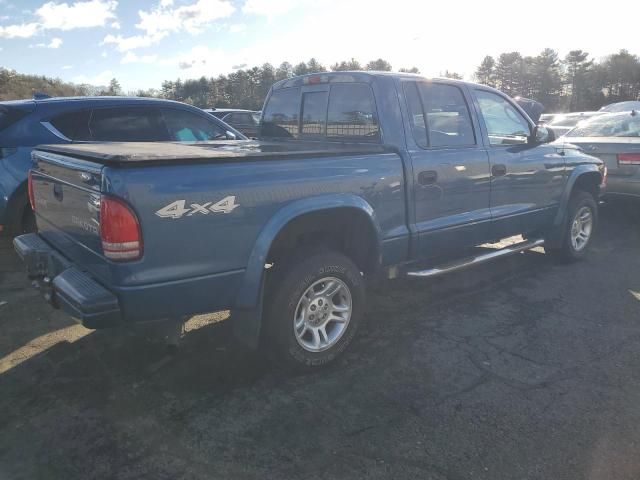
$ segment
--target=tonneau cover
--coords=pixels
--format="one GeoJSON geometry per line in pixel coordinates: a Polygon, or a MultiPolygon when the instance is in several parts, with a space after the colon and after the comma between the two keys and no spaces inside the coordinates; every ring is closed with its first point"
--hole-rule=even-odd
{"type": "Polygon", "coordinates": [[[219,141],[184,143],[170,142],[87,143],[56,145],[41,145],[36,148],[36,152],[41,151],[64,155],[101,164],[114,166],[138,165],[142,163],[170,163],[174,161],[209,161],[250,160],[275,157],[299,157],[333,155],[347,155],[377,153],[382,153],[386,151],[384,146],[377,144],[290,141],[268,142],[248,140],[244,141],[226,141],[219,141]]]}

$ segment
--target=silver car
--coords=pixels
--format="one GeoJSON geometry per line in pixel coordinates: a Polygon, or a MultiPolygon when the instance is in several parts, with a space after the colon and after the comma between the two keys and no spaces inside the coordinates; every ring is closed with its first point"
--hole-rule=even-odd
{"type": "Polygon", "coordinates": [[[552,129],[557,137],[564,135],[582,122],[587,120],[595,116],[602,115],[602,112],[587,111],[585,112],[577,112],[561,114],[553,114],[551,119],[542,120],[548,128],[552,129]]]}
{"type": "Polygon", "coordinates": [[[606,114],[595,117],[577,126],[565,135],[564,140],[583,149],[586,153],[598,157],[604,161],[608,171],[608,177],[606,189],[607,195],[615,195],[640,197],[640,112],[634,110],[629,112],[613,113],[606,114]]]}

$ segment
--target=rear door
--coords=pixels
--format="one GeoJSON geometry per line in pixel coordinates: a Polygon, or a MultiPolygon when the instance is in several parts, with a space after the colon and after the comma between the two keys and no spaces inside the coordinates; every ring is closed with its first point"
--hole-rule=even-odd
{"type": "Polygon", "coordinates": [[[555,216],[565,184],[565,162],[555,146],[530,142],[534,123],[525,117],[509,98],[494,91],[477,88],[474,92],[483,127],[484,140],[488,147],[491,173],[491,193],[492,237],[497,239],[521,233],[527,233],[542,229],[549,224],[555,216]]]}
{"type": "Polygon", "coordinates": [[[463,247],[475,245],[488,239],[490,228],[490,193],[489,162],[487,152],[480,139],[477,118],[471,114],[469,93],[458,85],[440,82],[421,82],[407,81],[402,83],[406,99],[410,130],[407,135],[407,144],[413,167],[415,222],[419,240],[418,245],[419,255],[423,257],[435,257],[463,247]]]}

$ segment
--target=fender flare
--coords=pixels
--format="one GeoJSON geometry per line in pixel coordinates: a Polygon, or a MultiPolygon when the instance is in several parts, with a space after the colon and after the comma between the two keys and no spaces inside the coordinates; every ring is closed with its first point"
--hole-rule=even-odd
{"type": "Polygon", "coordinates": [[[566,183],[565,188],[560,199],[559,206],[554,223],[555,227],[561,225],[564,220],[568,203],[578,178],[586,174],[596,173],[602,178],[602,174],[599,169],[597,164],[588,163],[590,164],[581,164],[576,166],[571,173],[566,183]]]}
{"type": "Polygon", "coordinates": [[[260,303],[258,296],[262,288],[266,259],[275,238],[291,221],[303,215],[338,208],[352,208],[364,213],[369,220],[376,234],[376,258],[379,258],[382,244],[382,231],[372,206],[361,197],[351,194],[332,194],[309,197],[292,202],[283,207],[273,215],[259,233],[248,261],[243,280],[235,301],[236,308],[244,309],[253,308],[260,303]]]}
{"type": "Polygon", "coordinates": [[[276,212],[262,229],[257,238],[250,256],[241,286],[236,297],[235,306],[231,313],[233,333],[241,343],[250,348],[258,348],[261,333],[263,302],[265,282],[264,277],[266,258],[276,237],[290,222],[303,215],[330,209],[341,208],[354,208],[365,213],[376,233],[376,258],[380,258],[382,231],[372,206],[361,197],[349,194],[332,194],[301,199],[288,204],[276,212]]]}

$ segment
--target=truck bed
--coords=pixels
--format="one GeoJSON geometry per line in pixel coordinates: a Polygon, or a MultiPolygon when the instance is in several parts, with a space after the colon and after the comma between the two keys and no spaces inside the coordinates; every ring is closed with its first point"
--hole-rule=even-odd
{"type": "Polygon", "coordinates": [[[179,162],[222,162],[276,158],[283,159],[290,158],[353,155],[379,153],[387,151],[384,145],[360,143],[305,142],[297,141],[293,142],[255,141],[221,141],[182,143],[165,142],[91,143],[52,145],[40,145],[37,150],[55,154],[65,155],[99,164],[117,167],[132,165],[139,166],[146,163],[157,164],[179,162]]]}

